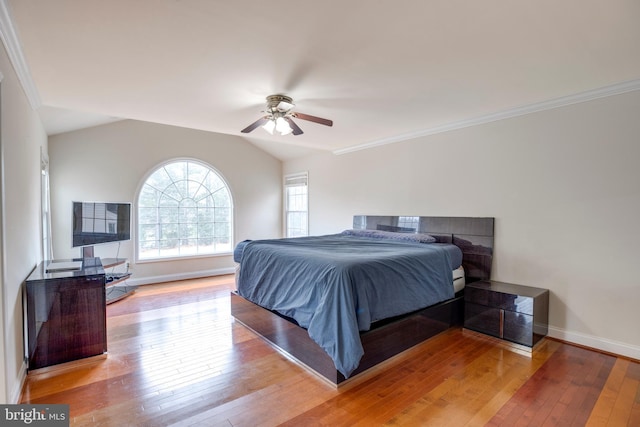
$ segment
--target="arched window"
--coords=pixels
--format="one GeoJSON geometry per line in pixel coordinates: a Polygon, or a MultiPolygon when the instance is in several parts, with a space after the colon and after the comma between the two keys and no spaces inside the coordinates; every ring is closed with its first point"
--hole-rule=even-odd
{"type": "Polygon", "coordinates": [[[138,197],[138,215],[137,252],[138,260],[177,258],[227,253],[232,252],[232,222],[233,214],[231,194],[223,178],[212,168],[195,160],[176,160],[161,166],[152,172],[143,184],[138,197]]]}

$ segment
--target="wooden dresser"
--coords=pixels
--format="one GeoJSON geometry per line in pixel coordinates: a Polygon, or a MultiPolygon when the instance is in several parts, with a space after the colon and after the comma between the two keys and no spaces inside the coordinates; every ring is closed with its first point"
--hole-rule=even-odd
{"type": "Polygon", "coordinates": [[[545,289],[508,283],[486,280],[467,284],[464,291],[465,307],[464,327],[469,329],[529,347],[533,346],[548,333],[548,319],[549,291],[545,289]]]}

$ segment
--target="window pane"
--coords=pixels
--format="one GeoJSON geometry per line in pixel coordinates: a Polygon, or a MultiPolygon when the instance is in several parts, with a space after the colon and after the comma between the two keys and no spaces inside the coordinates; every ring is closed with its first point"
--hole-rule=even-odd
{"type": "MultiPolygon", "coordinates": [[[[160,197],[157,206],[166,207],[178,207],[179,205],[179,200],[167,193],[163,193],[160,197]]],[[[149,205],[139,205],[142,206],[151,206],[149,205]]],[[[175,188],[172,186],[168,188],[175,188]]]]}
{"type": "Polygon", "coordinates": [[[152,240],[157,239],[157,226],[154,224],[142,224],[144,225],[139,225],[139,240],[152,240]]]}
{"type": "Polygon", "coordinates": [[[155,207],[149,208],[144,207],[139,209],[138,223],[143,224],[153,224],[157,222],[157,215],[158,211],[155,207]]]}
{"type": "Polygon", "coordinates": [[[179,183],[175,183],[175,182],[165,188],[163,195],[167,203],[173,203],[178,204],[183,198],[184,191],[183,193],[179,187],[184,187],[179,183]]]}
{"type": "Polygon", "coordinates": [[[220,177],[216,174],[211,173],[206,177],[205,186],[212,192],[214,192],[220,189],[226,189],[226,186],[220,177]]]}
{"type": "Polygon", "coordinates": [[[188,162],[184,162],[176,162],[168,164],[164,168],[171,181],[175,183],[176,182],[184,181],[188,176],[187,168],[188,166],[188,162]]]}
{"type": "Polygon", "coordinates": [[[160,207],[156,209],[158,213],[157,217],[156,222],[163,224],[170,224],[178,222],[178,211],[179,211],[177,207],[160,207]]]}
{"type": "Polygon", "coordinates": [[[164,168],[162,168],[155,172],[147,179],[146,184],[150,187],[159,191],[162,191],[172,183],[172,181],[167,173],[164,168]]]}
{"type": "Polygon", "coordinates": [[[215,236],[220,239],[221,242],[228,242],[231,234],[230,231],[230,223],[217,222],[213,224],[215,232],[215,236]]]}
{"type": "Polygon", "coordinates": [[[213,205],[217,207],[228,207],[230,204],[228,191],[219,190],[214,193],[213,194],[213,205]]]}
{"type": "Polygon", "coordinates": [[[182,223],[197,223],[198,221],[197,208],[193,207],[181,207],[179,210],[179,222],[182,223]]]}
{"type": "Polygon", "coordinates": [[[207,176],[210,172],[209,169],[201,165],[194,163],[189,163],[188,172],[189,179],[201,186],[207,176]]]}
{"type": "Polygon", "coordinates": [[[214,218],[214,208],[202,207],[197,208],[198,220],[199,223],[212,222],[214,218]]]}
{"type": "Polygon", "coordinates": [[[171,224],[163,224],[158,226],[159,233],[158,234],[158,238],[161,240],[171,240],[179,238],[179,223],[173,223],[171,224]]]}
{"type": "Polygon", "coordinates": [[[214,216],[214,221],[219,222],[228,222],[230,217],[230,209],[228,208],[215,208],[214,210],[213,208],[214,216]]]}
{"type": "Polygon", "coordinates": [[[161,194],[157,189],[149,185],[145,185],[142,189],[139,199],[140,203],[141,203],[145,206],[153,206],[157,205],[159,198],[161,194]]]}

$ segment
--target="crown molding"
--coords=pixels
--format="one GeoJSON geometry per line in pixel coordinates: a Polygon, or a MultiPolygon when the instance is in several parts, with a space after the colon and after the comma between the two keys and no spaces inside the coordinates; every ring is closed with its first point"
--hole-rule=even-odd
{"type": "Polygon", "coordinates": [[[418,131],[381,139],[332,151],[333,154],[340,155],[384,145],[395,143],[421,137],[488,123],[533,113],[557,108],[633,91],[640,90],[640,79],[637,79],[562,97],[505,110],[473,118],[453,122],[418,131]]]}
{"type": "Polygon", "coordinates": [[[0,37],[5,47],[10,60],[32,108],[35,110],[41,106],[41,100],[37,89],[32,78],[18,38],[17,32],[14,26],[7,0],[0,0],[0,37]]]}

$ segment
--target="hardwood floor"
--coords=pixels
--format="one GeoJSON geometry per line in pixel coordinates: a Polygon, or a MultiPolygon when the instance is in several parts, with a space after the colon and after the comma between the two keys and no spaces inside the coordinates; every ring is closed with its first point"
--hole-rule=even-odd
{"type": "Polygon", "coordinates": [[[196,425],[201,426],[375,426],[379,425],[426,426],[544,426],[640,426],[640,363],[545,339],[529,356],[481,335],[458,328],[453,328],[403,353],[383,366],[354,379],[337,389],[286,358],[230,316],[229,293],[234,287],[233,275],[141,287],[133,296],[108,306],[108,356],[54,369],[33,372],[27,378],[22,397],[22,403],[70,403],[71,425],[134,426],[196,425]]]}

